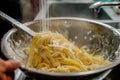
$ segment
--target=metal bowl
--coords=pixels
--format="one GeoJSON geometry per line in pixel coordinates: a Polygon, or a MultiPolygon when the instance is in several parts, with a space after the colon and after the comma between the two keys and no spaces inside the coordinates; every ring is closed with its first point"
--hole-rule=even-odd
{"type": "MultiPolygon", "coordinates": [[[[2,40],[1,47],[2,50],[4,55],[9,59],[11,58],[20,60],[22,64],[21,65],[20,69],[27,75],[33,77],[40,78],[45,79],[43,78],[52,79],[63,79],[61,80],[70,79],[89,79],[94,76],[98,75],[116,66],[120,63],[120,49],[119,51],[120,45],[120,32],[116,29],[106,24],[105,24],[91,20],[79,18],[67,17],[60,17],[56,18],[51,18],[46,20],[50,21],[50,30],[54,32],[56,31],[62,34],[67,38],[70,40],[74,41],[77,46],[80,47],[84,45],[86,45],[90,48],[91,52],[93,52],[99,49],[99,55],[104,55],[106,59],[110,60],[113,63],[105,67],[99,69],[83,72],[62,73],[50,72],[44,72],[39,70],[33,69],[26,67],[26,63],[28,58],[28,54],[24,52],[24,50],[23,49],[30,45],[31,39],[31,37],[19,30],[13,29],[9,30],[4,36],[2,40]]],[[[41,30],[41,20],[36,20],[38,21],[32,21],[24,24],[26,25],[36,32],[40,32],[41,30]]]]}

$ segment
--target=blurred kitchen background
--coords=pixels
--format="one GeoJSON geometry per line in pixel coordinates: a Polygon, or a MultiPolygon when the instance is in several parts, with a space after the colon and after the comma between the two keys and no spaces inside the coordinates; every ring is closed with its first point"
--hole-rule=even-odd
{"type": "MultiPolygon", "coordinates": [[[[90,5],[99,1],[101,0],[44,0],[42,1],[44,1],[45,5],[44,3],[44,10],[41,8],[43,8],[42,6],[43,4],[41,2],[42,0],[25,0],[21,0],[22,8],[22,14],[23,18],[22,21],[25,22],[35,19],[41,19],[42,17],[46,17],[46,15],[48,11],[49,8],[49,17],[76,17],[85,18],[94,19],[98,20],[102,22],[111,22],[111,19],[113,22],[113,20],[117,22],[120,20],[120,15],[119,17],[120,11],[119,6],[120,3],[118,3],[118,5],[112,5],[99,7],[101,8],[97,14],[97,11],[96,13],[94,9],[90,9],[89,7],[90,5]],[[47,4],[47,9],[46,7],[47,4]],[[46,13],[45,11],[46,9],[46,13]]],[[[109,2],[108,5],[111,2],[118,2],[118,0],[102,0],[100,1],[103,2],[109,2]]]]}

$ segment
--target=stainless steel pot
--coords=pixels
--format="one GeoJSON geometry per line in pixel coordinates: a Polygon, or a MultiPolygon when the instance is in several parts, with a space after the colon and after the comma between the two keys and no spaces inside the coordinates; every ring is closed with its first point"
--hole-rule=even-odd
{"type": "MultiPolygon", "coordinates": [[[[31,40],[31,37],[26,34],[20,30],[12,29],[5,34],[2,40],[1,46],[3,53],[8,59],[13,58],[11,59],[16,59],[20,60],[22,64],[20,68],[26,75],[33,77],[45,79],[57,79],[55,80],[61,79],[63,80],[68,79],[72,80],[81,79],[87,79],[87,80],[108,70],[116,66],[120,63],[120,32],[116,29],[106,24],[105,24],[91,20],[79,18],[67,17],[60,17],[56,18],[51,18],[47,20],[50,20],[50,30],[54,32],[56,31],[61,33],[62,34],[70,40],[74,41],[77,46],[80,47],[84,45],[86,45],[90,48],[91,52],[93,52],[99,49],[99,53],[101,56],[101,54],[105,56],[105,58],[113,62],[109,65],[103,68],[98,69],[90,71],[84,72],[80,72],[64,73],[46,72],[41,71],[39,70],[33,69],[26,67],[27,57],[28,59],[28,54],[24,52],[23,48],[28,47],[31,40]]],[[[41,30],[41,20],[37,20],[39,21],[34,21],[26,23],[24,24],[26,25],[36,32],[40,32],[41,30]]]]}

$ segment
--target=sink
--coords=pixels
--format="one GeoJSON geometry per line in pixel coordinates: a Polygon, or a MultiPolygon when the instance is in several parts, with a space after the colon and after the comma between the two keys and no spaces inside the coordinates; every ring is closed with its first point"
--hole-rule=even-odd
{"type": "Polygon", "coordinates": [[[107,24],[117,29],[120,29],[120,23],[116,22],[109,22],[104,24],[107,24]]]}
{"type": "Polygon", "coordinates": [[[98,14],[93,11],[94,10],[89,9],[89,6],[93,3],[64,3],[54,2],[56,3],[52,2],[54,3],[50,3],[49,8],[49,12],[47,11],[48,9],[46,9],[45,14],[42,13],[45,13],[41,10],[36,17],[35,21],[36,20],[38,20],[43,18],[44,17],[48,17],[48,13],[49,15],[49,17],[73,17],[82,18],[93,19],[93,20],[108,24],[109,25],[116,28],[120,28],[120,16],[115,15],[115,14],[112,8],[110,7],[102,7],[100,11],[100,13],[98,13],[98,14]]]}
{"type": "Polygon", "coordinates": [[[86,3],[52,3],[49,8],[49,12],[50,10],[49,15],[51,17],[73,17],[86,18],[90,19],[105,20],[110,20],[112,19],[108,16],[110,15],[106,15],[108,14],[101,8],[100,13],[95,13],[93,10],[89,9],[89,6],[92,4],[88,3],[90,4],[86,3]]]}

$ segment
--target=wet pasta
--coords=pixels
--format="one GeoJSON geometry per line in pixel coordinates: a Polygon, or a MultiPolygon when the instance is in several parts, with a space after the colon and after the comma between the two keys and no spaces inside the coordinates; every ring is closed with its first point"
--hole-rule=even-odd
{"type": "Polygon", "coordinates": [[[29,53],[28,61],[27,62],[27,66],[33,68],[34,68],[45,71],[52,72],[76,72],[87,71],[96,69],[101,68],[110,64],[111,62],[107,60],[104,59],[104,56],[98,55],[91,55],[90,52],[89,48],[85,46],[80,48],[79,48],[72,42],[68,40],[61,34],[56,32],[57,33],[49,32],[42,32],[33,37],[31,45],[27,49],[29,53]]]}

